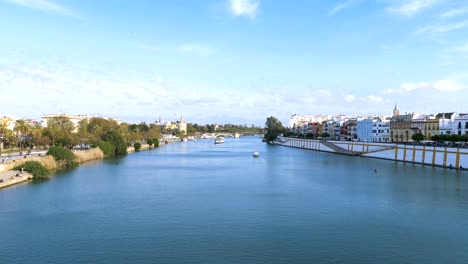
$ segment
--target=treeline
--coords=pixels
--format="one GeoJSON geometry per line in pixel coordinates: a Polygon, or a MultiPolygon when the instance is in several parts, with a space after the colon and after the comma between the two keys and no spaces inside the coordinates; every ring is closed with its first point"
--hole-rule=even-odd
{"type": "Polygon", "coordinates": [[[70,149],[78,146],[84,148],[91,146],[97,146],[101,148],[107,156],[123,155],[127,153],[127,147],[131,146],[135,143],[146,142],[151,145],[159,145],[159,139],[161,135],[160,127],[156,125],[147,125],[146,123],[134,124],[123,123],[119,124],[115,121],[97,117],[81,120],[76,127],[68,117],[62,116],[59,116],[48,119],[47,126],[43,127],[36,125],[30,125],[21,120],[17,120],[13,131],[0,127],[0,133],[3,135],[5,147],[8,148],[18,147],[21,149],[29,149],[54,146],[62,146],[70,149]]]}
{"type": "Polygon", "coordinates": [[[245,125],[225,124],[217,125],[213,124],[199,125],[196,123],[192,124],[190,122],[187,126],[187,131],[186,131],[188,135],[193,135],[197,133],[229,133],[252,134],[263,134],[264,130],[263,128],[253,125],[249,126],[245,125]]]}

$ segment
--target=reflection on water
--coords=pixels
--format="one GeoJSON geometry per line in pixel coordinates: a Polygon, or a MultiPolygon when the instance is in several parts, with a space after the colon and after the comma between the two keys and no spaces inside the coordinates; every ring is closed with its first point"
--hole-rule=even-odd
{"type": "Polygon", "coordinates": [[[468,263],[468,252],[464,249],[468,243],[468,190],[467,173],[380,160],[343,156],[262,144],[259,138],[247,137],[239,139],[227,138],[225,144],[215,145],[212,140],[175,143],[154,150],[131,154],[125,157],[90,163],[58,174],[47,181],[17,186],[0,191],[0,227],[9,229],[0,238],[1,263],[460,263],[468,263]],[[253,151],[260,151],[260,158],[252,158],[253,151]]]}

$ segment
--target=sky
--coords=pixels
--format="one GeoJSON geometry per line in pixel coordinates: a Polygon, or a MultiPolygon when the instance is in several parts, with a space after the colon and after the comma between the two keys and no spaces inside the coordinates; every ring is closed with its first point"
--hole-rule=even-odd
{"type": "Polygon", "coordinates": [[[357,115],[390,114],[395,104],[404,112],[431,113],[454,111],[467,113],[468,87],[468,0],[292,0],[288,1],[262,0],[134,0],[0,0],[0,114],[36,119],[49,113],[94,114],[113,117],[132,122],[179,119],[182,114],[188,123],[226,123],[263,125],[267,116],[276,116],[286,125],[291,114],[338,114],[357,115]]]}

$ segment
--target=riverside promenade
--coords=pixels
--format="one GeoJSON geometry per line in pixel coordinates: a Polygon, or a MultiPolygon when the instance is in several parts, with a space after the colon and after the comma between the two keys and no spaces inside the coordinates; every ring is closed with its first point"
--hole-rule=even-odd
{"type": "Polygon", "coordinates": [[[32,175],[26,172],[21,173],[17,171],[6,171],[4,172],[0,172],[0,189],[6,187],[30,180],[31,178],[32,180],[32,175]],[[15,176],[18,174],[20,176],[15,176]]]}
{"type": "Polygon", "coordinates": [[[347,142],[349,141],[333,141],[280,137],[272,143],[279,145],[284,146],[345,155],[382,159],[430,166],[461,170],[468,170],[468,149],[464,148],[452,148],[446,147],[424,146],[410,145],[387,143],[347,142]]]}

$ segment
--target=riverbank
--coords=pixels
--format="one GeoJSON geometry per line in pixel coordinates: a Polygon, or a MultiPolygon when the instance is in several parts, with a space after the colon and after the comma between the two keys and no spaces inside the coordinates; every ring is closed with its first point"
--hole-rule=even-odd
{"type": "MultiPolygon", "coordinates": [[[[21,165],[28,161],[35,161],[39,162],[50,171],[55,171],[59,166],[53,157],[48,155],[42,156],[26,156],[26,158],[17,159],[4,164],[0,164],[0,179],[4,179],[0,184],[0,189],[3,188],[18,184],[19,183],[25,182],[33,178],[31,174],[24,172],[18,177],[16,177],[16,171],[12,171],[14,167],[21,165]]],[[[76,157],[77,162],[81,164],[92,161],[104,159],[104,153],[98,148],[93,148],[93,149],[74,151],[72,152],[76,157]]],[[[155,148],[150,148],[149,144],[142,144],[140,151],[145,150],[150,150],[155,148]]],[[[128,154],[136,152],[135,151],[134,147],[128,147],[127,150],[128,154]]],[[[159,146],[166,145],[163,141],[159,146]]]]}
{"type": "Polygon", "coordinates": [[[0,189],[14,185],[30,180],[33,176],[30,174],[26,172],[20,173],[16,171],[7,171],[5,172],[1,172],[0,175],[0,189]]]}
{"type": "Polygon", "coordinates": [[[388,160],[392,161],[416,164],[428,166],[439,167],[451,169],[464,170],[468,170],[468,149],[440,147],[434,147],[384,143],[376,143],[356,142],[319,140],[279,137],[274,144],[283,146],[345,155],[388,160]]]}

